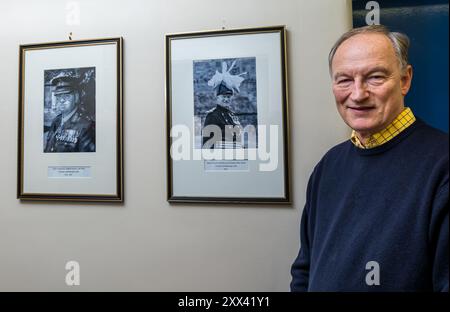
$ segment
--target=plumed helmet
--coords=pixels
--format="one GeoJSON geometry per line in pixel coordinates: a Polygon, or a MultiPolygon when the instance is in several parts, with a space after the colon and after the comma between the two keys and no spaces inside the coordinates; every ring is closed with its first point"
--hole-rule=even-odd
{"type": "Polygon", "coordinates": [[[230,73],[236,63],[235,59],[232,64],[228,70],[226,61],[222,62],[222,72],[216,71],[212,78],[208,81],[208,85],[214,88],[217,95],[224,94],[230,94],[240,93],[240,88],[239,90],[241,84],[245,79],[240,76],[247,74],[246,72],[237,75],[233,75],[230,73]]]}

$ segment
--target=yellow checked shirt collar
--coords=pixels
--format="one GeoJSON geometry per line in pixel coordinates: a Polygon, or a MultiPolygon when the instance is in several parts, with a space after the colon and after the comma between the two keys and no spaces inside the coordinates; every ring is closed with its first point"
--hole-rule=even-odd
{"type": "Polygon", "coordinates": [[[362,143],[357,136],[355,131],[353,129],[351,136],[351,142],[356,146],[363,149],[368,149],[376,147],[388,142],[411,125],[413,124],[416,119],[411,109],[407,107],[397,116],[391,124],[390,124],[383,130],[370,136],[366,143],[362,145],[362,143]]]}

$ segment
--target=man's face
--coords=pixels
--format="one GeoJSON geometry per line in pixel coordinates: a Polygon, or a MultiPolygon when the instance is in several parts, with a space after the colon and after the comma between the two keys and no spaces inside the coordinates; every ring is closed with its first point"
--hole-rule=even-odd
{"type": "Polygon", "coordinates": [[[57,106],[62,113],[70,113],[75,107],[77,99],[74,92],[70,92],[68,93],[64,93],[55,95],[56,99],[57,106]]]}
{"type": "Polygon", "coordinates": [[[230,107],[233,95],[229,94],[221,94],[217,96],[217,100],[218,104],[224,107],[230,108],[228,107],[230,107]]]}
{"type": "Polygon", "coordinates": [[[332,70],[333,92],[336,100],[337,108],[344,121],[362,137],[366,137],[386,128],[404,108],[404,97],[409,90],[412,76],[412,70],[410,66],[402,72],[391,41],[382,34],[359,34],[344,41],[336,51],[332,64],[332,70]]]}

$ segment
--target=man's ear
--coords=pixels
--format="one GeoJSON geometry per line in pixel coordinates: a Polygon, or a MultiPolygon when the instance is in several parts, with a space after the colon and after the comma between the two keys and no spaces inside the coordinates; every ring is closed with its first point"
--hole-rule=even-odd
{"type": "Polygon", "coordinates": [[[405,96],[409,91],[411,85],[413,74],[413,70],[411,65],[407,65],[406,70],[403,71],[401,79],[401,87],[402,95],[405,96]]]}
{"type": "Polygon", "coordinates": [[[79,104],[80,99],[80,95],[79,91],[78,91],[74,93],[75,100],[76,101],[74,102],[79,104]]]}

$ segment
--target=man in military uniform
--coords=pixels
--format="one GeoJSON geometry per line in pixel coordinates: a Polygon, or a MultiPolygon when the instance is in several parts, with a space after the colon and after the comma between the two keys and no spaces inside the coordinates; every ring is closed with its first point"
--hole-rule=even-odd
{"type": "Polygon", "coordinates": [[[47,141],[44,152],[48,153],[75,152],[95,152],[95,121],[87,115],[80,106],[80,82],[79,77],[73,75],[61,74],[56,77],[51,81],[54,88],[54,94],[57,108],[60,113],[56,116],[51,125],[47,137],[47,141]]]}
{"type": "Polygon", "coordinates": [[[235,66],[235,61],[228,70],[225,61],[222,66],[222,73],[217,72],[207,84],[214,88],[216,97],[216,107],[208,111],[206,116],[202,135],[203,137],[203,146],[206,148],[235,148],[241,146],[241,140],[242,128],[239,119],[230,108],[234,94],[239,92],[239,86],[245,78],[239,77],[244,74],[234,75],[230,74],[231,69],[235,66]],[[213,134],[214,128],[221,130],[221,136],[218,138],[213,134]]]}
{"type": "Polygon", "coordinates": [[[204,132],[203,141],[203,146],[208,141],[212,148],[221,146],[222,147],[226,146],[226,142],[230,143],[233,142],[240,142],[240,127],[241,125],[237,116],[230,110],[230,106],[233,95],[232,90],[221,84],[218,89],[217,96],[217,103],[216,107],[209,111],[208,111],[205,119],[204,126],[214,125],[220,128],[221,132],[221,140],[209,141],[213,138],[213,134],[209,135],[204,132]],[[237,129],[236,126],[240,126],[237,129]]]}

